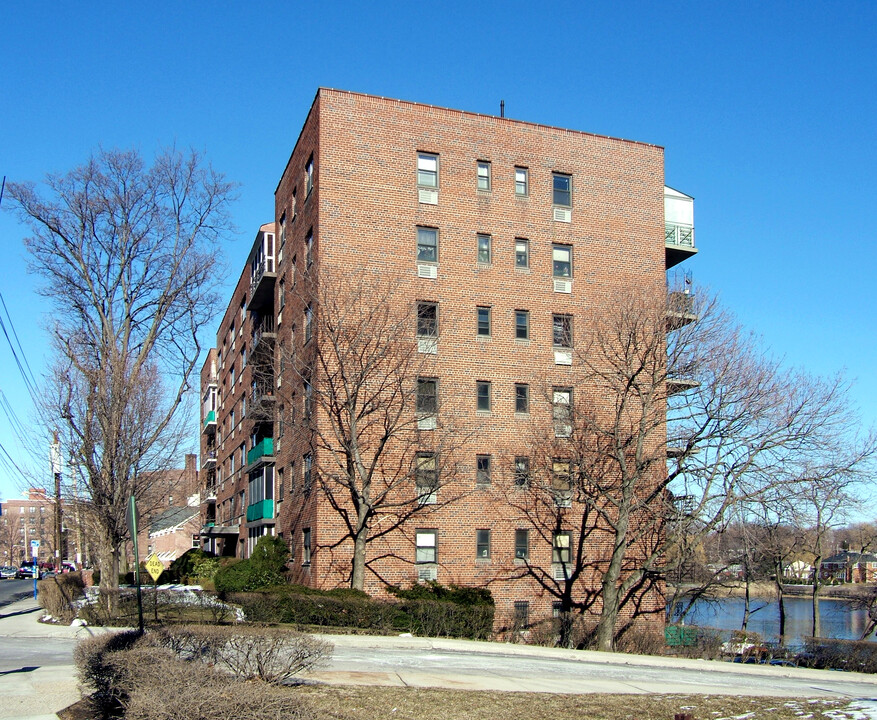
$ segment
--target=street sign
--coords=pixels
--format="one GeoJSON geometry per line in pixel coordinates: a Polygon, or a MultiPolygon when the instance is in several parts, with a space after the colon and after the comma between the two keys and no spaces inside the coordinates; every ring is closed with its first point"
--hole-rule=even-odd
{"type": "Polygon", "coordinates": [[[32,557],[37,559],[39,552],[40,540],[36,539],[30,541],[32,557]]]}
{"type": "Polygon", "coordinates": [[[153,579],[154,582],[156,582],[164,570],[164,566],[155,554],[151,554],[145,563],[145,567],[153,579]]]}

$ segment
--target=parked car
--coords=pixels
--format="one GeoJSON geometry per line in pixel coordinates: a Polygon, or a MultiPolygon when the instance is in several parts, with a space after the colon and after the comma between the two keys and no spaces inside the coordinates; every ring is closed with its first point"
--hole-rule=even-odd
{"type": "Polygon", "coordinates": [[[0,579],[14,579],[17,574],[17,569],[12,566],[0,566],[0,579]]]}
{"type": "Polygon", "coordinates": [[[72,563],[67,561],[63,561],[61,565],[60,572],[62,573],[75,572],[77,567],[72,563]]]}
{"type": "Polygon", "coordinates": [[[40,573],[38,565],[34,563],[25,563],[20,566],[15,576],[20,579],[27,578],[39,577],[40,573]]]}

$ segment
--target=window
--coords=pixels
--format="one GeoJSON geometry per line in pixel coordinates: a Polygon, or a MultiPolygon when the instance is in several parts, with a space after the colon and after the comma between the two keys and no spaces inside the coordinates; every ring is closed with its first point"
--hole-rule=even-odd
{"type": "Polygon", "coordinates": [[[518,196],[528,196],[528,169],[524,167],[515,167],[515,194],[518,196]]]}
{"type": "Polygon", "coordinates": [[[552,462],[552,492],[554,496],[555,505],[558,507],[569,507],[571,500],[571,490],[572,486],[571,473],[571,462],[567,459],[561,459],[555,458],[552,462]]]}
{"type": "Polygon", "coordinates": [[[285,307],[285,282],[282,278],[278,284],[278,309],[281,310],[285,307]]]}
{"type": "Polygon", "coordinates": [[[305,493],[310,492],[312,485],[312,471],[313,459],[311,453],[306,453],[303,457],[302,461],[303,469],[303,489],[305,493]]]}
{"type": "Polygon", "coordinates": [[[518,628],[525,628],[529,626],[529,602],[525,600],[514,602],[514,625],[518,628]]]}
{"type": "Polygon", "coordinates": [[[529,384],[515,384],[515,413],[528,414],[529,412],[529,384]]]}
{"type": "Polygon", "coordinates": [[[306,264],[306,268],[310,268],[313,263],[313,232],[314,231],[310,230],[305,241],[306,264]]]}
{"type": "Polygon", "coordinates": [[[487,337],[491,335],[491,308],[488,306],[477,306],[477,336],[482,337],[487,337]]]}
{"type": "Polygon", "coordinates": [[[491,163],[487,161],[477,161],[477,189],[483,191],[491,191],[491,163]]]}
{"type": "Polygon", "coordinates": [[[433,154],[423,153],[418,153],[417,166],[417,183],[419,187],[438,188],[438,156],[433,154]]]}
{"type": "Polygon", "coordinates": [[[291,201],[292,217],[293,221],[296,219],[297,213],[297,187],[293,188],[291,201]]]}
{"type": "Polygon", "coordinates": [[[313,308],[309,303],[305,309],[304,328],[304,339],[305,343],[309,342],[312,336],[313,308]]]}
{"type": "Polygon", "coordinates": [[[555,245],[552,246],[553,262],[553,276],[561,278],[570,278],[572,275],[571,271],[572,265],[571,254],[572,246],[564,245],[555,245]]]}
{"type": "Polygon", "coordinates": [[[486,234],[477,234],[477,262],[480,264],[490,264],[492,260],[491,236],[486,234]]]}
{"type": "Polygon", "coordinates": [[[429,530],[417,529],[415,535],[416,557],[415,559],[417,563],[437,563],[437,530],[429,530]]]}
{"type": "Polygon", "coordinates": [[[529,485],[531,477],[530,462],[530,458],[526,456],[516,456],[514,460],[514,484],[518,487],[525,487],[529,485]]]}
{"type": "Polygon", "coordinates": [[[553,195],[552,201],[554,206],[571,207],[572,177],[569,175],[557,173],[552,173],[553,195]]]}
{"type": "Polygon", "coordinates": [[[282,262],[282,256],[286,241],[286,213],[284,212],[281,216],[279,223],[280,229],[280,247],[278,251],[278,262],[282,262]]]}
{"type": "Polygon", "coordinates": [[[433,338],[437,337],[437,317],[438,307],[437,303],[431,302],[417,302],[417,337],[433,338]]]}
{"type": "Polygon", "coordinates": [[[313,390],[311,382],[307,379],[303,379],[303,416],[305,420],[309,420],[312,412],[313,394],[313,390]]]}
{"type": "Polygon", "coordinates": [[[488,381],[479,381],[476,383],[477,401],[477,411],[482,412],[491,412],[491,383],[488,381]]]}
{"type": "Polygon", "coordinates": [[[527,239],[517,238],[515,240],[515,267],[521,269],[529,268],[529,242],[527,239]]]}
{"type": "Polygon", "coordinates": [[[555,432],[555,437],[569,437],[571,433],[572,397],[572,389],[567,387],[554,387],[552,401],[552,414],[555,432]]]}
{"type": "Polygon", "coordinates": [[[571,531],[559,531],[554,533],[552,543],[552,563],[569,564],[571,559],[570,545],[571,545],[571,531]]]}
{"type": "Polygon", "coordinates": [[[490,541],[491,531],[488,529],[478,529],[476,532],[476,559],[490,559],[490,541]]]}
{"type": "Polygon", "coordinates": [[[418,416],[433,415],[437,412],[437,379],[433,378],[417,378],[416,411],[418,416]]]}
{"type": "Polygon", "coordinates": [[[526,529],[516,529],[515,532],[514,544],[515,552],[515,559],[522,560],[527,560],[529,557],[529,531],[526,529]]]}
{"type": "Polygon", "coordinates": [[[415,489],[420,504],[434,504],[436,500],[437,478],[437,461],[435,453],[422,452],[417,454],[415,460],[415,489]]]}
{"type": "Polygon", "coordinates": [[[565,348],[572,348],[572,316],[560,314],[553,314],[553,343],[554,347],[565,348]]]}
{"type": "Polygon", "coordinates": [[[437,263],[438,230],[434,228],[424,227],[417,227],[417,258],[418,262],[426,262],[437,263]]]}
{"type": "Polygon", "coordinates": [[[491,455],[476,455],[476,483],[480,485],[487,485],[491,483],[491,455]]]}
{"type": "Polygon", "coordinates": [[[278,502],[282,502],[284,498],[285,485],[284,484],[284,469],[280,468],[277,472],[278,484],[278,502]]]}
{"type": "Polygon", "coordinates": [[[525,340],[529,339],[529,312],[526,310],[515,310],[515,338],[521,340],[525,340]]]}
{"type": "Polygon", "coordinates": [[[309,196],[313,188],[314,178],[313,155],[311,155],[306,164],[305,171],[306,197],[309,196]]]}
{"type": "Polygon", "coordinates": [[[311,561],[311,528],[304,528],[302,532],[302,565],[309,565],[311,561]]]}
{"type": "Polygon", "coordinates": [[[289,272],[290,285],[294,288],[296,284],[297,278],[297,256],[293,255],[289,272]]]}

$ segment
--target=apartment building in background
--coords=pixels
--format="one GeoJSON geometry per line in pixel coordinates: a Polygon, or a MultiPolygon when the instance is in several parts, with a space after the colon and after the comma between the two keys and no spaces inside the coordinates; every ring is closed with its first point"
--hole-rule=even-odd
{"type": "MultiPolygon", "coordinates": [[[[421,358],[417,387],[417,435],[405,445],[397,464],[411,466],[410,494],[421,505],[404,524],[370,543],[364,590],[380,596],[386,586],[425,581],[489,587],[497,603],[498,623],[550,617],[557,600],[521,568],[541,568],[547,577],[563,581],[564,561],[576,539],[576,527],[558,528],[549,538],[534,531],[506,492],[527,481],[534,427],[556,428],[564,405],[570,405],[575,388],[575,346],[587,337],[583,311],[614,302],[625,287],[666,283],[666,271],[695,254],[692,198],[665,186],[662,147],[515,120],[335,90],[319,89],[276,190],[274,221],[260,227],[202,370],[201,457],[202,546],[220,554],[246,558],[262,535],[281,535],[290,547],[294,581],[322,588],[348,585],[352,544],[344,528],[344,512],[321,492],[319,479],[331,464],[327,451],[315,449],[313,428],[328,420],[309,403],[313,386],[321,382],[312,335],[318,288],[355,273],[375,276],[395,287],[394,299],[410,313],[410,338],[421,358]],[[418,489],[423,480],[446,470],[434,455],[432,439],[445,408],[453,409],[457,439],[452,477],[433,496],[418,489]],[[312,364],[313,376],[299,371],[312,364]]],[[[660,590],[652,590],[640,607],[663,608],[660,590]]]]}

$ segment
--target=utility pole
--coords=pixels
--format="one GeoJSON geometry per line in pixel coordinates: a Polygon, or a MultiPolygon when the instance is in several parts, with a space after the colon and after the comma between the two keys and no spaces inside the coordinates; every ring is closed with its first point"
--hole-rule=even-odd
{"type": "Polygon", "coordinates": [[[60,571],[62,559],[63,560],[61,551],[62,545],[62,518],[61,495],[61,463],[60,446],[57,429],[54,433],[54,439],[50,449],[50,457],[53,475],[54,475],[55,499],[54,534],[55,562],[55,570],[60,571]]]}

